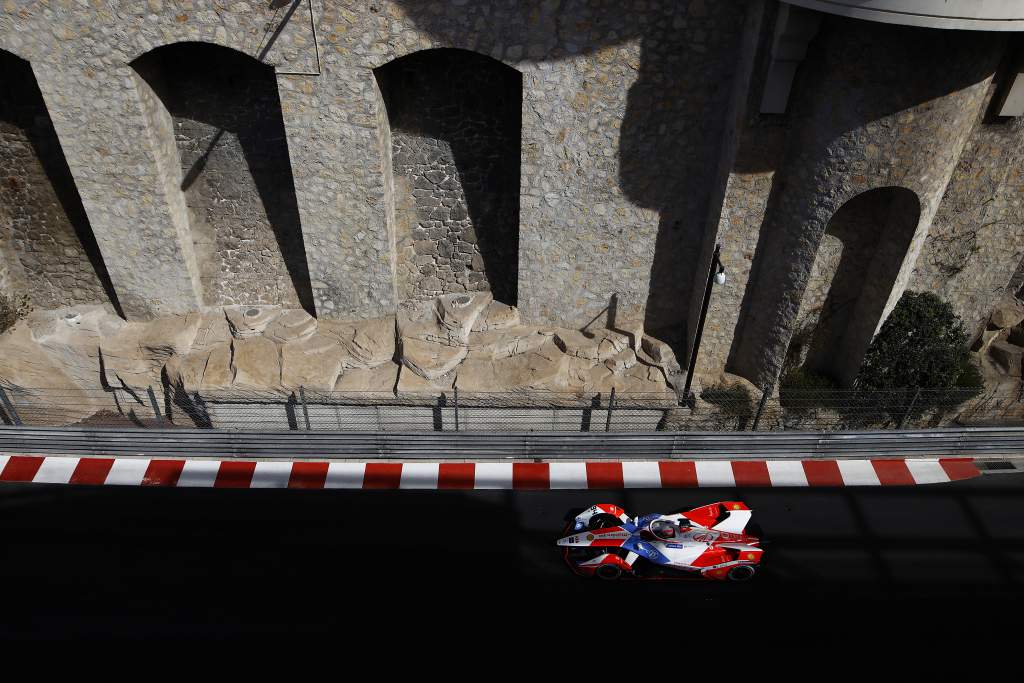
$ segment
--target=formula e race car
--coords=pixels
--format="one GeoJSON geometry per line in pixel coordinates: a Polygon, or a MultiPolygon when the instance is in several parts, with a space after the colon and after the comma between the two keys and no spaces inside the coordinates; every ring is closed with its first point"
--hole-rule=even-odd
{"type": "Polygon", "coordinates": [[[759,567],[763,552],[758,529],[750,522],[752,511],[742,502],[727,501],[714,503],[676,514],[651,514],[630,518],[622,508],[612,504],[597,504],[576,516],[566,531],[571,533],[556,542],[565,549],[565,560],[576,574],[609,580],[621,578],[649,579],[702,578],[740,582],[753,578],[759,567]]]}

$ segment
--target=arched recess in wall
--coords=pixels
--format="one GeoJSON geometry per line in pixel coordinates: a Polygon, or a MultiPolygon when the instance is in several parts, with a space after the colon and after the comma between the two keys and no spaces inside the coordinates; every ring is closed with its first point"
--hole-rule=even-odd
{"type": "Polygon", "coordinates": [[[854,197],[843,204],[830,220],[818,248],[801,304],[796,327],[787,352],[786,368],[800,367],[835,378],[841,385],[849,386],[857,374],[866,351],[880,323],[920,219],[920,201],[913,191],[899,187],[885,187],[867,191],[854,197]]]}
{"type": "Polygon", "coordinates": [[[315,314],[307,262],[274,67],[231,49],[206,43],[184,42],[158,47],[133,61],[140,93],[169,193],[182,193],[205,305],[278,304],[287,307],[301,307],[315,314]]]}
{"type": "Polygon", "coordinates": [[[0,293],[27,295],[35,307],[52,308],[82,304],[110,304],[121,314],[116,296],[80,197],[30,64],[13,54],[0,50],[0,213],[0,293]]]}
{"type": "Polygon", "coordinates": [[[519,71],[489,57],[460,49],[431,49],[401,57],[373,70],[387,113],[386,126],[390,134],[382,136],[390,156],[392,177],[388,181],[396,246],[396,286],[399,299],[427,299],[442,294],[491,290],[495,299],[511,305],[517,304],[522,76],[519,71]]]}

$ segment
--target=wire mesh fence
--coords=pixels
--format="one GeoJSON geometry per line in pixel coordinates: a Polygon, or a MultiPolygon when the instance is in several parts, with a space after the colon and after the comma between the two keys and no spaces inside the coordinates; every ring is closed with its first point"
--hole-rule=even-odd
{"type": "Polygon", "coordinates": [[[886,391],[842,390],[789,391],[762,397],[738,390],[706,390],[686,402],[670,394],[646,394],[525,391],[462,394],[455,389],[433,393],[357,392],[336,393],[300,388],[294,391],[238,390],[198,393],[165,386],[87,390],[2,386],[0,390],[0,422],[9,425],[212,429],[231,430],[318,430],[378,432],[443,431],[630,431],[818,431],[938,428],[948,426],[999,426],[1024,425],[1024,407],[1019,392],[978,393],[960,390],[901,389],[886,391]]]}

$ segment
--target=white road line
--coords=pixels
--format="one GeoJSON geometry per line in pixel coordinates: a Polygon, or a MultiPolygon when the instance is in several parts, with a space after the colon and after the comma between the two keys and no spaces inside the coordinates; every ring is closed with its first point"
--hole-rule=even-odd
{"type": "Polygon", "coordinates": [[[135,486],[140,485],[149,466],[151,460],[143,458],[141,459],[127,458],[123,459],[119,458],[114,460],[113,464],[104,483],[110,485],[126,485],[135,486]]]}
{"type": "Polygon", "coordinates": [[[695,466],[698,486],[703,487],[730,487],[735,486],[735,479],[732,467],[731,461],[695,460],[695,466]]]}
{"type": "Polygon", "coordinates": [[[944,483],[949,482],[950,478],[937,459],[930,459],[914,460],[908,459],[905,462],[912,476],[917,484],[944,483]]]}
{"type": "Polygon", "coordinates": [[[78,464],[79,458],[61,457],[46,457],[40,467],[33,479],[33,483],[42,483],[65,484],[69,482],[70,478],[78,464]]]}
{"type": "Polygon", "coordinates": [[[878,476],[870,460],[838,460],[838,466],[843,478],[844,485],[849,486],[878,486],[880,483],[878,476]]]}
{"type": "Polygon", "coordinates": [[[781,486],[804,487],[808,486],[806,475],[801,461],[783,460],[770,460],[766,462],[772,486],[781,486]]]}
{"type": "Polygon", "coordinates": [[[177,482],[177,487],[213,487],[221,462],[212,460],[186,460],[183,469],[177,482]]]}
{"type": "Polygon", "coordinates": [[[657,462],[622,462],[624,488],[659,488],[662,486],[659,466],[657,462]]]}
{"type": "Polygon", "coordinates": [[[555,489],[584,489],[588,488],[586,463],[579,462],[577,463],[551,463],[549,466],[549,478],[550,488],[555,489]]]}
{"type": "Polygon", "coordinates": [[[438,485],[438,481],[439,463],[416,463],[404,463],[402,467],[400,483],[400,489],[436,489],[438,485]]]}
{"type": "Polygon", "coordinates": [[[355,489],[362,489],[365,469],[365,463],[330,463],[328,469],[325,481],[324,488],[355,489]]]}
{"type": "Polygon", "coordinates": [[[513,478],[513,467],[511,463],[477,463],[475,466],[475,489],[511,489],[513,478]]]}
{"type": "Polygon", "coordinates": [[[261,461],[256,463],[250,486],[252,488],[287,488],[289,482],[292,469],[292,462],[285,462],[261,461]]]}

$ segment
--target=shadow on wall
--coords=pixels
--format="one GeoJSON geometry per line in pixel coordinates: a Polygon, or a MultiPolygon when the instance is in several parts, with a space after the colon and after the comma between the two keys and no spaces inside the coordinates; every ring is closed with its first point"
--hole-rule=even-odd
{"type": "MultiPolygon", "coordinates": [[[[645,328],[674,345],[679,353],[685,348],[686,326],[693,293],[694,272],[701,252],[727,104],[746,4],[695,0],[657,4],[645,2],[524,0],[516,3],[469,0],[457,9],[459,16],[436,13],[435,3],[398,0],[404,12],[441,44],[471,45],[482,53],[500,55],[518,62],[569,59],[598,52],[597,64],[622,64],[623,79],[633,76],[622,55],[608,49],[639,40],[641,53],[635,80],[628,87],[624,116],[618,136],[618,188],[632,204],[659,212],[659,220],[645,314],[645,328]]],[[[618,79],[588,78],[580,98],[617,98],[625,83],[618,79]]],[[[612,224],[607,230],[623,234],[636,226],[612,224]]],[[[604,115],[596,108],[592,117],[604,115]]],[[[562,93],[568,101],[573,93],[562,93]]]]}
{"type": "MultiPolygon", "coordinates": [[[[906,177],[908,168],[929,169],[952,133],[947,127],[959,112],[951,95],[987,79],[998,64],[1004,39],[987,34],[897,26],[827,16],[809,49],[791,95],[785,158],[773,182],[727,367],[762,387],[774,380],[782,369],[807,286],[828,223],[851,197],[849,186],[863,185],[861,189],[896,184],[915,187],[941,175],[943,169],[922,170],[922,177],[906,177]]],[[[763,157],[740,153],[739,172],[765,171],[763,157]]],[[[840,290],[862,291],[866,272],[852,269],[840,290]]],[[[863,202],[896,202],[884,194],[869,194],[863,202]]],[[[858,315],[870,316],[868,309],[882,313],[882,307],[870,306],[858,315]]],[[[749,125],[756,126],[766,117],[753,116],[749,125]]],[[[842,228],[849,240],[855,227],[842,228]]],[[[829,366],[819,354],[816,363],[829,366]]],[[[895,242],[909,242],[892,235],[895,242]]]]}
{"type": "Polygon", "coordinates": [[[234,50],[205,43],[178,43],[155,49],[131,63],[134,69],[149,84],[173,120],[175,143],[181,165],[181,186],[189,209],[190,221],[203,288],[204,303],[208,305],[239,304],[268,304],[297,305],[316,315],[274,69],[234,50]]]}
{"type": "Polygon", "coordinates": [[[7,243],[12,251],[7,257],[17,260],[24,282],[11,283],[13,288],[24,289],[36,306],[52,307],[109,302],[120,316],[124,316],[41,93],[29,63],[0,49],[0,169],[4,176],[0,182],[0,215],[9,234],[0,235],[0,243],[7,243]]]}
{"type": "Polygon", "coordinates": [[[798,349],[791,341],[787,359],[806,353],[802,366],[816,373],[828,375],[844,386],[849,386],[855,377],[881,317],[918,224],[920,216],[920,205],[916,194],[904,188],[888,187],[865,192],[848,201],[831,219],[820,246],[805,293],[804,309],[809,320],[800,324],[800,328],[810,328],[805,350],[798,349]]]}
{"type": "Polygon", "coordinates": [[[519,72],[492,58],[461,49],[436,49],[417,52],[393,61],[374,70],[387,111],[391,132],[393,173],[407,182],[396,184],[395,193],[411,190],[412,197],[396,198],[396,204],[416,205],[407,247],[399,252],[400,298],[431,298],[438,293],[491,290],[496,300],[512,305],[517,304],[522,77],[519,72]]]}

